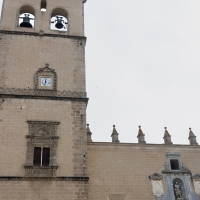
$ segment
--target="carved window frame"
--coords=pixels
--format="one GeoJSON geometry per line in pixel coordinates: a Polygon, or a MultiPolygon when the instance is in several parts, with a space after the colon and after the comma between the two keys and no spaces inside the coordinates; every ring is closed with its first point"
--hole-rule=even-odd
{"type": "Polygon", "coordinates": [[[56,169],[58,168],[57,163],[56,152],[58,139],[57,132],[58,126],[61,122],[41,121],[27,121],[29,130],[27,137],[27,151],[26,162],[24,166],[25,168],[25,176],[38,177],[49,177],[56,176],[56,169]],[[50,162],[49,166],[34,166],[33,164],[34,152],[34,148],[37,147],[45,147],[50,148],[50,162]]]}
{"type": "Polygon", "coordinates": [[[180,160],[180,154],[175,152],[171,152],[173,153],[166,153],[166,155],[168,159],[169,166],[171,171],[180,171],[182,166],[180,160]],[[177,170],[171,168],[171,160],[177,160],[179,165],[179,169],[175,169],[177,170]]]}
{"type": "Polygon", "coordinates": [[[57,90],[57,74],[53,68],[52,70],[49,66],[49,64],[45,64],[47,65],[43,68],[39,68],[37,72],[35,73],[34,82],[34,89],[38,89],[53,90],[57,90]],[[47,78],[51,78],[51,83],[52,83],[50,87],[41,86],[41,78],[45,78],[43,77],[47,78]]]}

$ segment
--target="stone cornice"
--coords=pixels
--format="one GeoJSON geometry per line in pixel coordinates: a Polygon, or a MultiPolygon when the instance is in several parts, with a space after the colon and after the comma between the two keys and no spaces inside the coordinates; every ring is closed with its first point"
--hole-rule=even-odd
{"type": "Polygon", "coordinates": [[[88,181],[89,179],[89,177],[64,177],[66,176],[60,177],[33,177],[17,176],[0,176],[0,181],[42,181],[40,180],[47,181],[88,181]]]}
{"type": "Polygon", "coordinates": [[[35,99],[40,99],[59,100],[78,100],[87,102],[88,101],[87,94],[86,92],[80,92],[62,91],[52,90],[34,89],[28,89],[10,88],[4,88],[0,87],[0,97],[9,98],[16,98],[35,99]]]}
{"type": "Polygon", "coordinates": [[[191,174],[191,171],[186,168],[187,167],[183,167],[179,170],[166,170],[160,171],[164,174],[170,173],[173,174],[191,174]]]}
{"type": "Polygon", "coordinates": [[[79,36],[69,35],[53,34],[44,33],[41,35],[40,33],[34,32],[30,32],[14,31],[4,30],[0,30],[0,33],[5,34],[21,35],[37,36],[44,37],[44,36],[47,37],[52,37],[67,38],[72,39],[85,40],[85,42],[87,38],[84,36],[79,36]]]}
{"type": "Polygon", "coordinates": [[[149,176],[150,181],[151,180],[162,180],[163,178],[163,176],[157,173],[155,173],[149,176]]]}

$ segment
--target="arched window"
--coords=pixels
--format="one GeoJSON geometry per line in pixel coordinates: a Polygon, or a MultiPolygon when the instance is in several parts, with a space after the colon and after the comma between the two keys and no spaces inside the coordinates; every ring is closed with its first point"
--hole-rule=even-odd
{"type": "Polygon", "coordinates": [[[47,1],[45,0],[41,0],[41,10],[42,12],[46,12],[47,5],[47,1]]]}
{"type": "Polygon", "coordinates": [[[35,17],[35,12],[34,8],[28,5],[26,5],[22,6],[19,10],[19,17],[18,21],[19,23],[17,24],[21,27],[32,28],[34,27],[35,17]]]}
{"type": "Polygon", "coordinates": [[[67,17],[68,19],[67,11],[64,9],[60,8],[56,8],[52,11],[51,20],[51,28],[52,30],[56,30],[67,31],[68,29],[68,22],[67,17]]]}

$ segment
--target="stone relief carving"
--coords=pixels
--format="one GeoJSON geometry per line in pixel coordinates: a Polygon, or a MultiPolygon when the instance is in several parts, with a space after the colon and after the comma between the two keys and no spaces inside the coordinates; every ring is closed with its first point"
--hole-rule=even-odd
{"type": "Polygon", "coordinates": [[[27,137],[27,155],[25,167],[25,176],[34,176],[38,177],[40,176],[42,177],[55,176],[56,172],[57,167],[58,169],[56,158],[56,152],[57,142],[59,137],[57,135],[58,126],[60,122],[38,121],[27,121],[29,131],[27,137]],[[49,166],[34,166],[33,163],[34,148],[37,147],[45,147],[50,148],[50,162],[49,166]]]}
{"type": "Polygon", "coordinates": [[[29,135],[36,136],[55,136],[57,132],[58,126],[61,123],[57,122],[52,122],[36,121],[27,121],[27,122],[29,125],[29,135]]]}
{"type": "Polygon", "coordinates": [[[162,182],[163,176],[157,173],[155,173],[149,176],[150,181],[151,179],[152,189],[153,195],[158,196],[156,197],[160,197],[164,195],[163,183],[162,182]]]}
{"type": "Polygon", "coordinates": [[[49,64],[45,64],[47,65],[43,68],[38,68],[40,69],[36,72],[34,82],[34,88],[37,89],[39,88],[39,82],[40,82],[39,78],[42,76],[48,76],[52,77],[52,90],[57,90],[57,74],[54,69],[49,68],[49,64]]]}
{"type": "Polygon", "coordinates": [[[157,196],[161,196],[164,195],[163,184],[161,180],[151,180],[152,188],[153,195],[157,196]]]}
{"type": "Polygon", "coordinates": [[[79,98],[85,98],[87,97],[87,93],[85,92],[80,92],[62,91],[49,90],[33,89],[27,89],[9,88],[4,88],[0,87],[0,94],[18,95],[21,95],[26,96],[24,95],[31,96],[40,96],[57,97],[67,97],[72,98],[70,97],[79,98]]]}
{"type": "Polygon", "coordinates": [[[195,192],[199,197],[200,195],[200,174],[197,174],[192,177],[193,179],[194,186],[195,192]]]}
{"type": "Polygon", "coordinates": [[[194,184],[195,192],[197,195],[200,195],[200,180],[194,180],[194,184]]]}

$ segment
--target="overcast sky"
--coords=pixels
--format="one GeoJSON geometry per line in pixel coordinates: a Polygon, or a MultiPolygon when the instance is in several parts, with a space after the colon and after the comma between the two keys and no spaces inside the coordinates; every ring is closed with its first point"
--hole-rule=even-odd
{"type": "Polygon", "coordinates": [[[89,100],[87,111],[87,120],[93,133],[92,137],[93,141],[111,141],[112,125],[115,124],[119,135],[120,142],[137,142],[138,125],[141,125],[146,138],[147,143],[163,143],[164,126],[167,126],[169,132],[172,136],[172,142],[176,144],[189,144],[188,137],[189,131],[189,127],[191,127],[200,144],[200,0],[102,0],[88,0],[85,6],[85,35],[87,36],[86,55],[86,67],[87,89],[89,100]]]}

